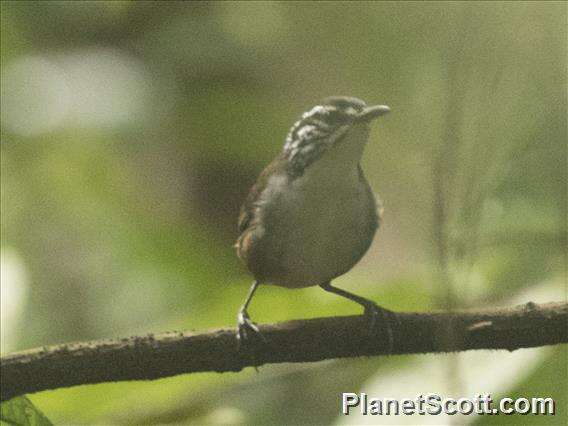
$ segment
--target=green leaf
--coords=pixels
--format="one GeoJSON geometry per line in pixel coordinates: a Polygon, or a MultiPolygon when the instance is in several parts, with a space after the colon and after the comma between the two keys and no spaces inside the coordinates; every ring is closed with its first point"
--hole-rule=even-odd
{"type": "Polygon", "coordinates": [[[27,397],[23,396],[14,398],[4,403],[0,404],[0,423],[4,425],[31,426],[51,426],[53,425],[42,412],[37,409],[27,397]]]}

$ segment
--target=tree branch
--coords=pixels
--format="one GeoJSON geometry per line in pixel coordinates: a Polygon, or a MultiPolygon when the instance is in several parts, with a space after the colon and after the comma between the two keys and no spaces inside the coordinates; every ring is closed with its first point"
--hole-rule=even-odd
{"type": "Polygon", "coordinates": [[[150,380],[187,373],[213,371],[217,372],[238,371],[248,366],[258,366],[270,363],[299,362],[313,362],[327,359],[376,355],[463,351],[473,349],[514,349],[568,343],[568,303],[551,303],[540,305],[529,303],[512,309],[449,313],[398,313],[390,319],[394,338],[392,350],[388,352],[388,336],[382,326],[374,336],[369,335],[368,320],[362,316],[335,317],[293,321],[259,327],[267,343],[257,340],[247,342],[239,352],[234,329],[220,329],[202,333],[178,332],[110,340],[60,345],[35,349],[4,356],[0,361],[2,379],[0,385],[1,401],[23,394],[78,385],[127,380],[150,380]],[[448,329],[452,330],[453,341],[449,342],[441,338],[448,329]]]}

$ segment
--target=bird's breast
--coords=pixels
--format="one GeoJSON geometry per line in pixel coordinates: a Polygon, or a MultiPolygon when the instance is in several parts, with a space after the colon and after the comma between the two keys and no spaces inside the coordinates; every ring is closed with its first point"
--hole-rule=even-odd
{"type": "Polygon", "coordinates": [[[370,245],[376,229],[376,210],[374,198],[358,169],[342,170],[319,169],[314,168],[297,179],[289,179],[284,176],[271,178],[261,198],[259,212],[260,216],[259,245],[264,265],[262,265],[264,279],[275,284],[290,287],[302,287],[324,283],[348,271],[363,255],[370,245]]]}

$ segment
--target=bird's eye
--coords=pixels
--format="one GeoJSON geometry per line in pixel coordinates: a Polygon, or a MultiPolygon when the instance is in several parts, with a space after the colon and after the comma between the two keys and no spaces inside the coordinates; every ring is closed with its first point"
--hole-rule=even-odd
{"type": "Polygon", "coordinates": [[[350,116],[342,111],[338,110],[332,110],[328,112],[326,119],[328,123],[336,125],[340,125],[349,122],[351,118],[350,116]]]}

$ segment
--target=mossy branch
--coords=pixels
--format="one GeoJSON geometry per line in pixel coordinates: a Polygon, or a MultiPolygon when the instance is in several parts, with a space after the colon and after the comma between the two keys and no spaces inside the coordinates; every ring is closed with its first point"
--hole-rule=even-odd
{"type": "Polygon", "coordinates": [[[412,354],[462,351],[476,349],[504,349],[508,350],[568,343],[568,303],[550,303],[540,305],[529,303],[516,308],[448,313],[396,313],[391,321],[393,336],[392,350],[388,351],[388,336],[380,326],[375,335],[370,335],[367,320],[364,316],[334,317],[292,321],[270,325],[261,325],[260,329],[267,342],[252,341],[238,349],[234,329],[221,329],[204,332],[173,332],[157,335],[69,344],[40,348],[3,356],[0,361],[1,375],[0,392],[2,400],[29,393],[78,385],[131,380],[149,380],[189,373],[239,371],[246,367],[273,363],[322,361],[326,359],[381,355],[412,354]],[[445,339],[449,332],[451,340],[445,339]]]}

